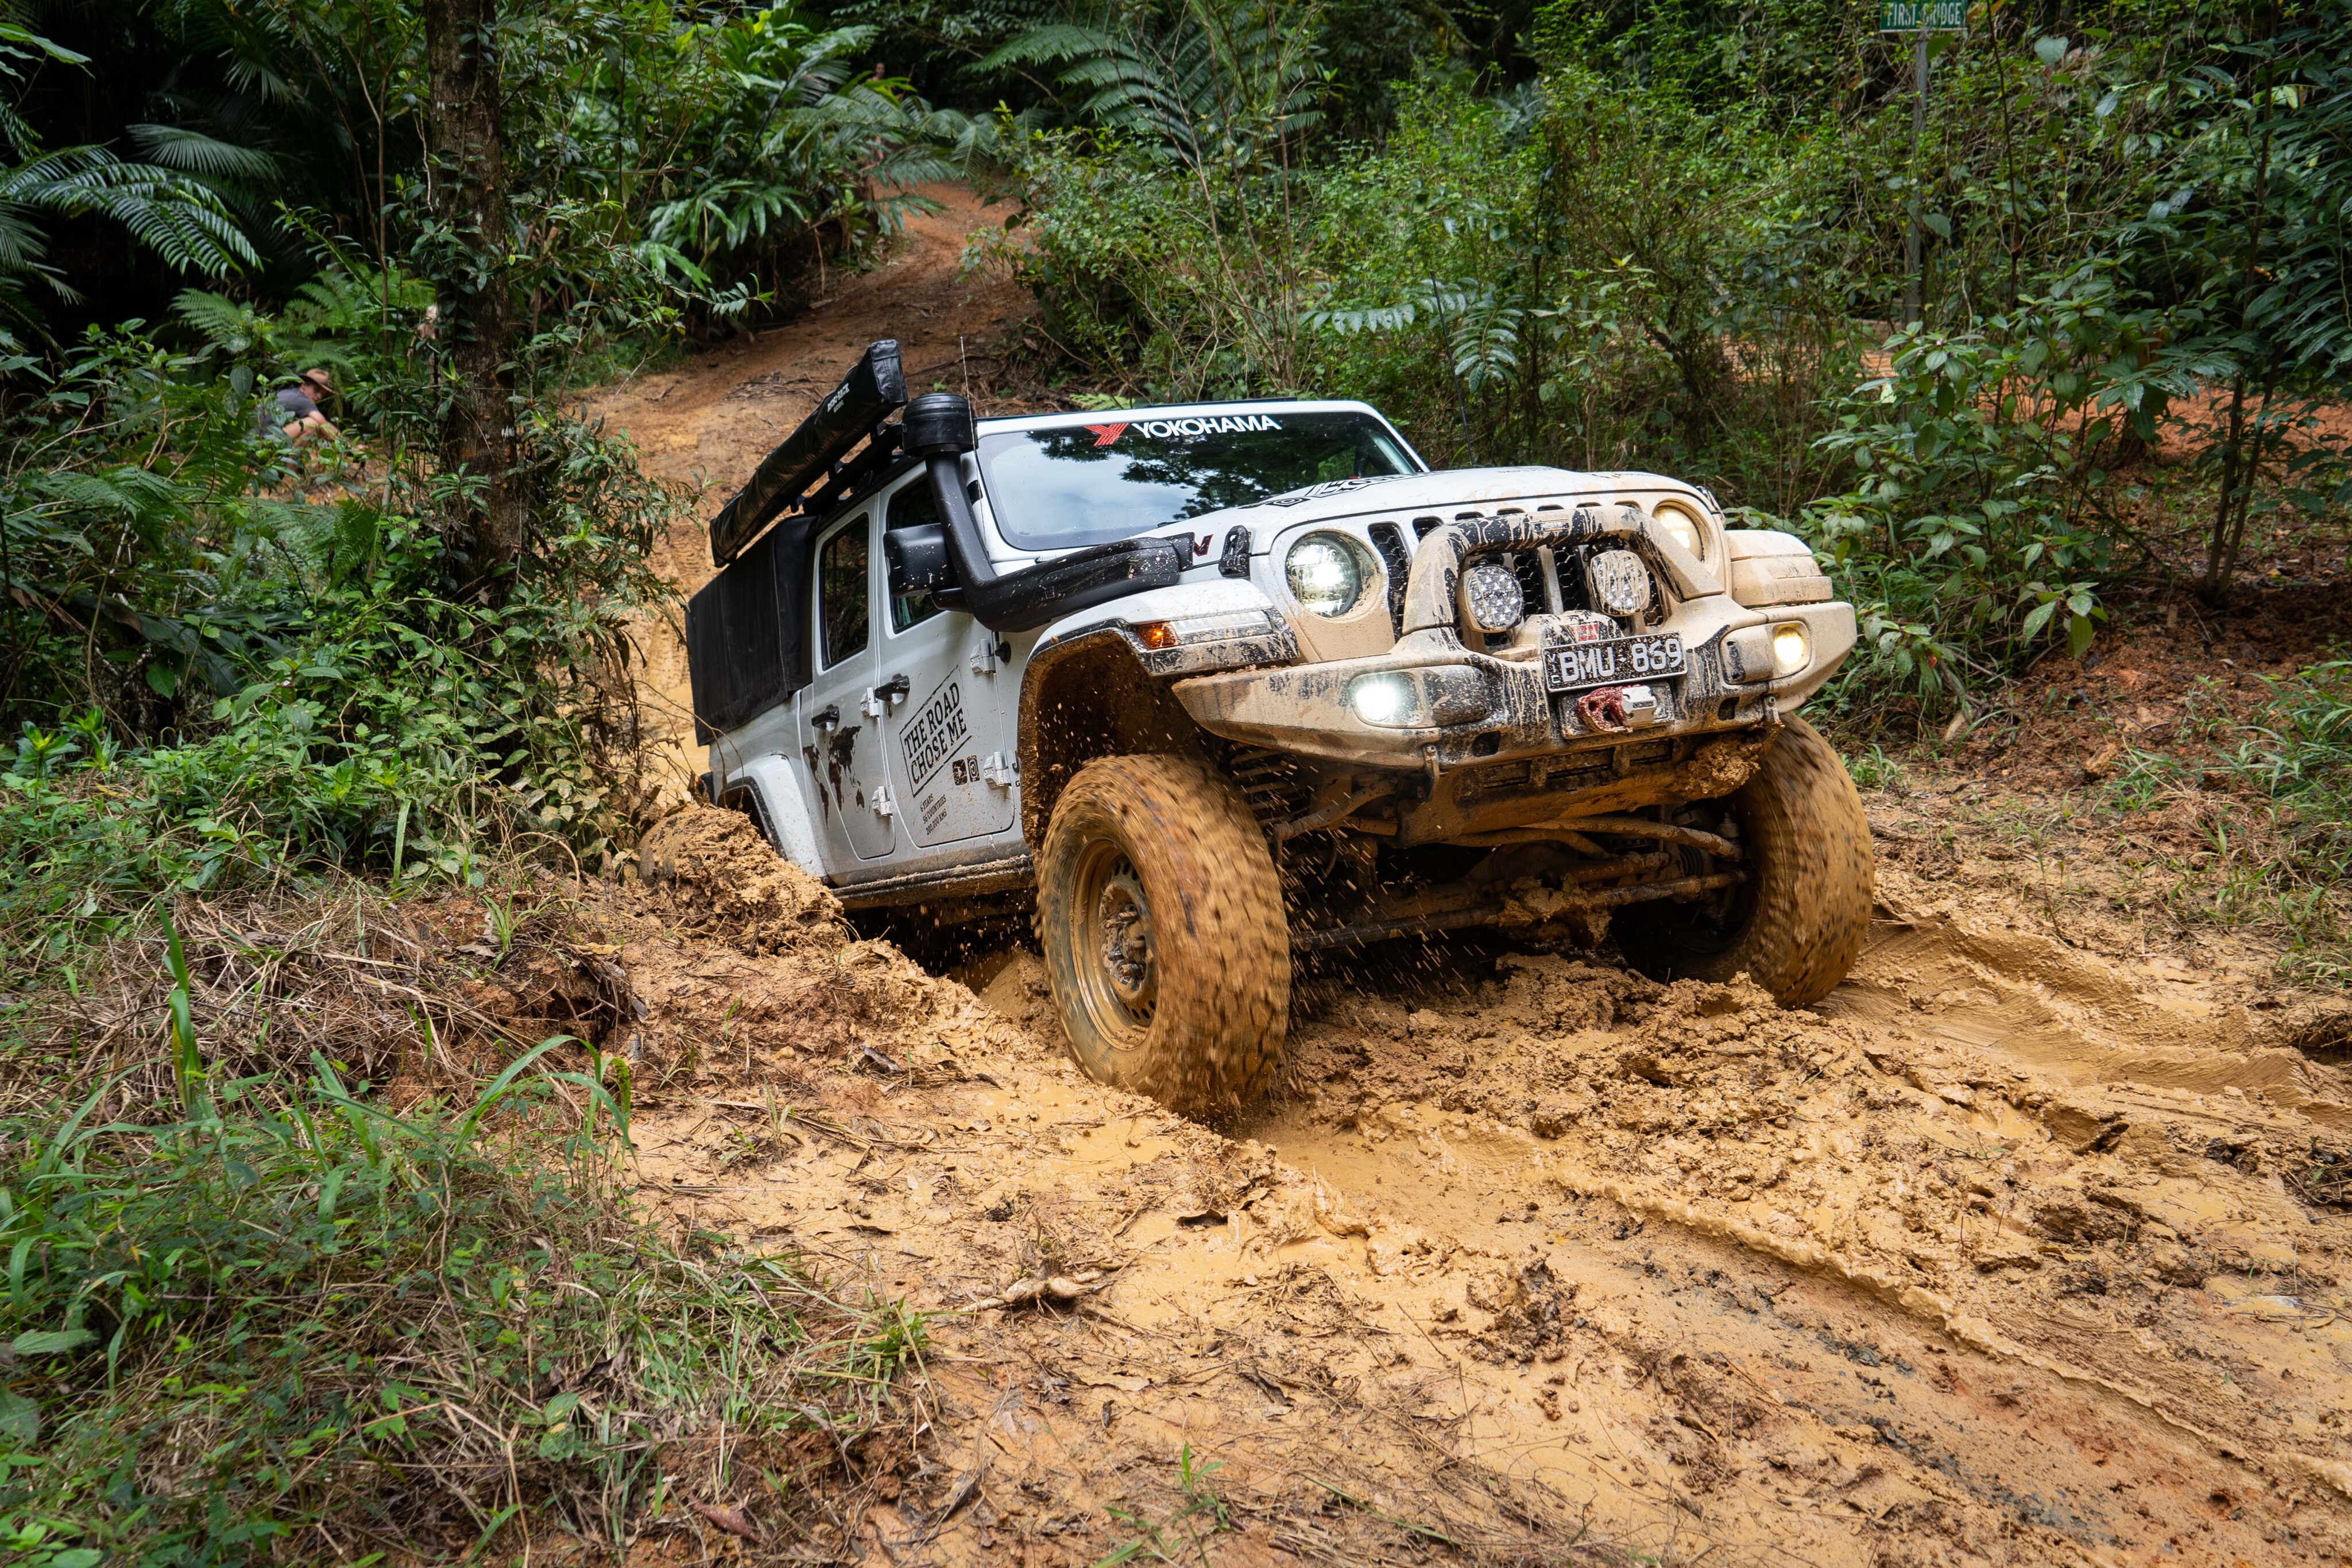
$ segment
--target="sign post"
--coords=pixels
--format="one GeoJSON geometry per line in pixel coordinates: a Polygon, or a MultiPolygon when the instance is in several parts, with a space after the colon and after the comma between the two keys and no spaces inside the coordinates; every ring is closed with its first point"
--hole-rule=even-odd
{"type": "Polygon", "coordinates": [[[1925,110],[1928,77],[1928,39],[1935,33],[1965,34],[1968,0],[1882,0],[1881,33],[1909,33],[1915,37],[1915,97],[1911,156],[1912,183],[1906,249],[1906,277],[1904,306],[1904,325],[1919,319],[1923,239],[1917,169],[1925,126],[1925,110]]]}

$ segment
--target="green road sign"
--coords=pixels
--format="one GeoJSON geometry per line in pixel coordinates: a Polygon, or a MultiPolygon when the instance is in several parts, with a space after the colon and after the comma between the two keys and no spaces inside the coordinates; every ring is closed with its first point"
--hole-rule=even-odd
{"type": "Polygon", "coordinates": [[[1879,31],[1908,33],[1929,32],[1966,32],[1967,0],[1882,0],[1882,19],[1879,31]]]}

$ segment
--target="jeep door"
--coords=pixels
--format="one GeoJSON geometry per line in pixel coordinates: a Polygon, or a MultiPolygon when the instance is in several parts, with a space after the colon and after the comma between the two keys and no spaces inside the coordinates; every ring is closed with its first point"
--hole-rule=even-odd
{"type": "Polygon", "coordinates": [[[861,507],[815,537],[810,577],[813,680],[798,698],[803,778],[825,871],[835,880],[893,852],[899,842],[895,822],[898,807],[889,786],[886,738],[880,721],[885,705],[875,692],[880,652],[876,636],[880,583],[876,507],[861,507]]]}
{"type": "MultiPolygon", "coordinates": [[[[1009,720],[1014,678],[999,658],[1000,640],[965,612],[940,606],[929,592],[894,593],[883,566],[880,677],[888,703],[887,718],[893,790],[902,804],[906,831],[919,846],[940,846],[1004,831],[1014,822],[1017,771],[1009,720]]],[[[939,522],[936,505],[927,476],[917,469],[884,495],[879,505],[889,530],[939,522]]]]}

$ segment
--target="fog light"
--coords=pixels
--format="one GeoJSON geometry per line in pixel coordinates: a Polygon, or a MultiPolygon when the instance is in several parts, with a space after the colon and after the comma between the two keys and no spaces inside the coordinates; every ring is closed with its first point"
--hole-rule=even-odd
{"type": "Polygon", "coordinates": [[[1349,704],[1361,722],[1377,726],[1395,726],[1407,722],[1415,701],[1412,685],[1404,676],[1391,674],[1363,676],[1353,683],[1349,693],[1349,704]]]}
{"type": "Polygon", "coordinates": [[[1810,662],[1809,640],[1806,630],[1801,624],[1785,624],[1773,629],[1773,647],[1776,676],[1785,678],[1802,671],[1810,662]]]}

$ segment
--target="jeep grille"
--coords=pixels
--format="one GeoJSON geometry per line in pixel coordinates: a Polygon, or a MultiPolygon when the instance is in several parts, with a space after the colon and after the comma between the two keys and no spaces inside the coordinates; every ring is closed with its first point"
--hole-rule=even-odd
{"type": "MultiPolygon", "coordinates": [[[[1607,612],[1594,602],[1587,569],[1589,558],[1605,552],[1628,550],[1628,542],[1621,538],[1602,538],[1580,546],[1507,553],[1499,558],[1518,580],[1530,614],[1581,611],[1607,612]]],[[[1389,604],[1395,634],[1402,636],[1410,555],[1430,533],[1449,519],[1425,514],[1404,521],[1373,522],[1366,530],[1387,574],[1389,604]],[[1412,536],[1409,547],[1404,533],[1409,526],[1412,536]]],[[[1654,628],[1664,622],[1666,607],[1657,570],[1644,560],[1643,568],[1649,580],[1648,601],[1634,613],[1654,628]]],[[[1463,513],[1460,518],[1474,518],[1479,514],[1463,513]]]]}

